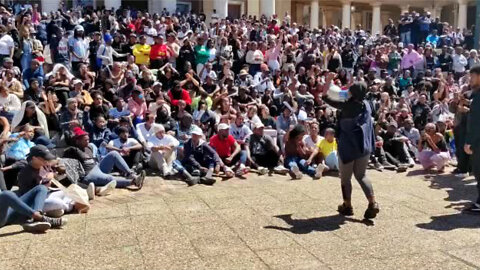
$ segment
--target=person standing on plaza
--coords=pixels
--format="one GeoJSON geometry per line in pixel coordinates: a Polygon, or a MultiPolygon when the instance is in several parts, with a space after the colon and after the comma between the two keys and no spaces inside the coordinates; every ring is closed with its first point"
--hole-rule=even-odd
{"type": "Polygon", "coordinates": [[[476,65],[470,69],[470,84],[472,91],[471,98],[471,102],[469,114],[467,120],[467,131],[465,141],[464,149],[465,153],[471,156],[471,162],[474,176],[477,183],[478,199],[466,210],[474,212],[480,212],[480,65],[476,65]]]}
{"type": "Polygon", "coordinates": [[[370,156],[375,148],[375,139],[371,108],[368,102],[364,101],[367,91],[367,87],[365,83],[361,82],[354,83],[349,89],[351,96],[347,101],[343,102],[334,101],[328,97],[327,93],[330,85],[334,78],[336,73],[329,73],[326,80],[323,93],[323,97],[326,103],[340,110],[338,121],[339,132],[338,139],[339,170],[340,172],[342,193],[343,197],[343,204],[338,206],[338,212],[343,215],[348,216],[354,215],[351,200],[352,187],[351,178],[353,174],[359,183],[369,203],[367,209],[364,214],[364,219],[372,219],[376,217],[379,212],[379,206],[375,199],[372,185],[370,181],[366,176],[366,171],[370,156]]]}

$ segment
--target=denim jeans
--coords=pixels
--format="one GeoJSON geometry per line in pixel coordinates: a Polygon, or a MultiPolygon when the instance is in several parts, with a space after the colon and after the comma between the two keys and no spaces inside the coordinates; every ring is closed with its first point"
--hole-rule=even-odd
{"type": "Polygon", "coordinates": [[[337,170],[339,169],[338,156],[337,151],[333,151],[326,157],[325,158],[325,165],[329,167],[329,169],[333,170],[337,170]]]}
{"type": "Polygon", "coordinates": [[[45,185],[38,185],[20,197],[19,197],[14,193],[10,191],[4,191],[0,192],[0,228],[7,224],[20,223],[24,222],[32,217],[35,212],[43,209],[45,200],[47,196],[48,190],[45,185]]]}
{"type": "Polygon", "coordinates": [[[121,172],[127,174],[131,174],[133,173],[119,153],[115,151],[111,151],[102,160],[99,164],[98,164],[89,172],[85,178],[85,181],[89,183],[92,182],[97,186],[103,186],[109,183],[110,181],[115,180],[117,181],[117,187],[121,188],[129,186],[132,181],[125,178],[119,177],[114,177],[110,174],[113,170],[115,166],[121,172]]]}
{"type": "Polygon", "coordinates": [[[284,164],[285,167],[290,170],[292,167],[296,166],[304,173],[308,174],[308,175],[313,177],[315,174],[316,173],[315,168],[309,165],[306,165],[306,160],[299,157],[294,156],[290,156],[285,159],[284,164]]]}
{"type": "Polygon", "coordinates": [[[407,31],[409,32],[404,32],[400,34],[400,38],[404,45],[404,47],[408,47],[406,46],[411,43],[411,31],[407,31]]]}
{"type": "Polygon", "coordinates": [[[222,161],[226,164],[224,165],[230,166],[230,167],[235,165],[239,162],[244,165],[246,164],[247,158],[247,152],[244,150],[242,150],[241,152],[234,157],[230,163],[225,162],[226,157],[221,157],[222,161]]]}

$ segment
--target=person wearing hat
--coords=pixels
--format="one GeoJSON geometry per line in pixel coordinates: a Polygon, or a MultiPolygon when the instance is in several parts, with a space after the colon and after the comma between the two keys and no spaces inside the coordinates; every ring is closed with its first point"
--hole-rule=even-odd
{"type": "Polygon", "coordinates": [[[151,153],[148,163],[150,167],[159,171],[164,178],[174,174],[174,169],[183,176],[186,183],[190,186],[197,184],[199,182],[199,178],[191,175],[182,165],[180,161],[176,160],[176,149],[179,145],[179,141],[172,136],[165,133],[165,128],[159,124],[153,124],[151,131],[151,136],[147,139],[146,147],[151,153]]]}
{"type": "Polygon", "coordinates": [[[118,57],[125,57],[128,55],[126,54],[122,54],[115,51],[112,46],[113,39],[111,35],[107,32],[104,36],[104,44],[101,44],[96,52],[96,62],[97,68],[100,68],[114,64],[113,63],[113,56],[118,57]]]}
{"type": "Polygon", "coordinates": [[[368,206],[364,216],[368,220],[376,217],[380,210],[374,194],[372,185],[370,181],[366,176],[366,171],[371,155],[375,148],[375,137],[370,104],[364,100],[367,92],[367,87],[365,83],[361,82],[357,82],[350,86],[349,90],[351,97],[345,102],[336,102],[329,99],[327,94],[329,86],[335,76],[335,73],[328,73],[323,92],[323,98],[326,103],[341,111],[338,120],[339,134],[337,140],[338,145],[339,165],[343,202],[337,209],[340,214],[348,216],[353,215],[353,209],[351,201],[352,186],[351,179],[353,174],[361,186],[368,201],[368,206]]]}
{"type": "Polygon", "coordinates": [[[79,160],[83,167],[86,175],[82,182],[88,183],[94,183],[96,187],[120,188],[124,188],[128,186],[133,185],[140,189],[143,187],[145,176],[145,171],[143,170],[137,173],[130,169],[120,154],[115,151],[109,152],[99,163],[97,149],[92,143],[90,145],[89,134],[80,127],[75,127],[73,130],[73,137],[75,145],[67,148],[64,153],[64,158],[70,158],[79,160]],[[110,174],[113,170],[115,166],[125,177],[115,177],[110,174]]]}
{"type": "Polygon", "coordinates": [[[199,183],[207,185],[212,185],[216,182],[213,177],[213,173],[216,169],[218,172],[221,165],[223,165],[214,149],[204,140],[204,135],[202,129],[197,126],[193,126],[191,133],[191,137],[184,145],[184,156],[182,162],[182,164],[187,171],[193,175],[201,177],[199,183]]]}
{"type": "MultiPolygon", "coordinates": [[[[74,35],[68,39],[68,44],[69,50],[71,54],[72,71],[76,74],[78,73],[80,64],[88,62],[89,48],[89,44],[85,41],[84,36],[84,29],[81,25],[77,25],[74,29],[74,35]]],[[[95,54],[96,51],[93,51],[90,53],[95,54]]]]}
{"type": "Polygon", "coordinates": [[[262,122],[257,122],[253,124],[253,132],[250,136],[247,141],[248,145],[247,149],[248,151],[248,158],[251,167],[256,169],[261,175],[273,171],[281,174],[285,173],[286,169],[282,166],[279,166],[280,156],[281,158],[281,153],[276,143],[272,137],[268,135],[264,134],[264,130],[265,126],[262,122]]]}
{"type": "Polygon", "coordinates": [[[241,176],[247,173],[249,169],[245,166],[247,159],[248,155],[246,150],[241,150],[241,146],[229,132],[230,126],[224,123],[220,123],[218,126],[218,133],[210,138],[210,146],[213,147],[222,161],[226,166],[223,166],[224,171],[229,178],[233,173],[232,168],[237,169],[235,173],[237,176],[241,176]]]}
{"type": "Polygon", "coordinates": [[[246,69],[241,69],[238,76],[237,80],[235,80],[235,85],[239,87],[249,87],[255,85],[253,78],[248,72],[246,69]]]}

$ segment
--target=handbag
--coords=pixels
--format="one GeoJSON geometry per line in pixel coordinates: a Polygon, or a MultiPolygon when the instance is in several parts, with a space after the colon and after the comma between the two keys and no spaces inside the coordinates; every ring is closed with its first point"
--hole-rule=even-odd
{"type": "Polygon", "coordinates": [[[79,211],[80,213],[84,212],[88,212],[88,211],[90,207],[89,198],[86,190],[82,188],[76,184],[71,184],[70,186],[66,187],[61,184],[58,180],[52,178],[51,183],[52,183],[65,193],[65,195],[69,197],[73,201],[77,204],[79,204],[84,207],[82,207],[79,211]]]}

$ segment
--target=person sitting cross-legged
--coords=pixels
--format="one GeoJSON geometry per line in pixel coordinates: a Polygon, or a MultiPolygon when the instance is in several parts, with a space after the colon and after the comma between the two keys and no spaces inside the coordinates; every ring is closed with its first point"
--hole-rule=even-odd
{"type": "Polygon", "coordinates": [[[304,125],[296,125],[288,134],[287,140],[285,144],[285,167],[289,170],[290,176],[294,179],[301,179],[304,172],[315,179],[320,179],[325,168],[324,164],[319,164],[316,169],[308,162],[308,158],[307,149],[303,141],[303,137],[306,132],[304,125]]]}
{"type": "Polygon", "coordinates": [[[237,169],[235,174],[238,176],[242,176],[248,172],[248,168],[246,166],[247,156],[248,156],[246,151],[241,149],[240,145],[233,136],[229,134],[229,126],[223,122],[218,125],[218,134],[217,134],[210,138],[210,144],[215,150],[222,161],[225,165],[224,170],[227,176],[231,176],[233,171],[230,167],[237,169]]]}
{"type": "Polygon", "coordinates": [[[258,123],[254,123],[253,133],[249,137],[247,140],[248,147],[247,147],[249,155],[249,160],[252,168],[256,168],[259,174],[265,174],[268,172],[275,172],[281,174],[285,174],[288,170],[279,164],[280,159],[281,155],[280,151],[272,137],[268,135],[264,134],[264,124],[260,122],[258,123]]]}
{"type": "Polygon", "coordinates": [[[191,138],[184,145],[184,157],[181,164],[193,175],[197,176],[201,176],[199,184],[212,185],[216,182],[213,176],[214,171],[219,172],[221,167],[225,166],[220,159],[218,155],[215,151],[204,139],[203,131],[199,127],[194,125],[191,132],[191,138]]]}
{"type": "Polygon", "coordinates": [[[115,151],[110,152],[99,162],[96,148],[92,143],[90,145],[88,133],[78,127],[73,128],[74,138],[76,145],[65,150],[64,157],[69,158],[76,159],[80,161],[85,171],[86,175],[83,181],[87,183],[93,183],[97,186],[117,187],[122,188],[133,185],[140,189],[143,187],[145,175],[145,171],[143,170],[138,174],[131,170],[119,153],[115,151]],[[123,174],[128,177],[115,177],[109,174],[113,171],[114,167],[115,167],[123,174]]]}
{"type": "Polygon", "coordinates": [[[111,151],[117,151],[123,158],[130,168],[134,168],[138,167],[142,160],[143,155],[142,151],[143,147],[136,139],[129,137],[129,130],[125,127],[119,127],[117,130],[118,138],[112,140],[106,145],[106,149],[110,152],[111,151]]]}
{"type": "Polygon", "coordinates": [[[322,165],[324,165],[326,170],[331,170],[338,171],[339,167],[338,163],[337,144],[335,136],[335,130],[331,128],[327,128],[325,132],[325,136],[317,145],[315,152],[313,152],[308,161],[311,162],[315,156],[319,155],[322,161],[322,165]]]}
{"type": "Polygon", "coordinates": [[[150,158],[148,162],[151,168],[159,170],[163,177],[174,175],[176,171],[184,176],[185,181],[189,186],[197,184],[199,181],[198,177],[193,177],[182,165],[176,158],[176,150],[179,145],[179,141],[172,136],[165,133],[165,128],[159,124],[154,124],[151,129],[152,134],[147,141],[147,149],[151,151],[150,158]]]}

